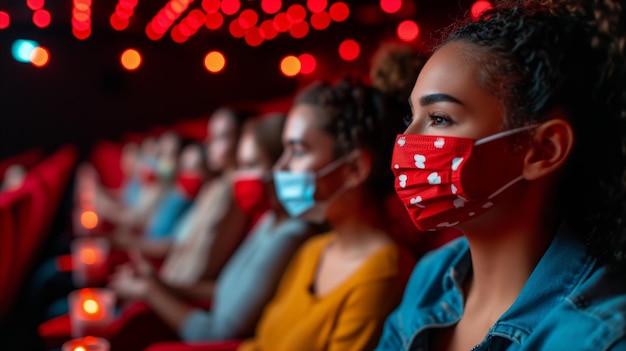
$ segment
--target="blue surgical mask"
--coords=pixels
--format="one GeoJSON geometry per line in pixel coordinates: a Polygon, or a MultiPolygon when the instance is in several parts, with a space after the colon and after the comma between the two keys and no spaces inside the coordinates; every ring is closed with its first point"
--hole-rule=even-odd
{"type": "Polygon", "coordinates": [[[318,223],[324,222],[326,215],[326,210],[332,199],[342,191],[338,190],[331,198],[321,201],[316,201],[314,197],[316,189],[316,185],[317,179],[322,177],[333,171],[346,162],[346,158],[340,158],[324,167],[317,172],[305,172],[273,171],[275,187],[278,199],[285,210],[292,218],[299,218],[318,223]]]}

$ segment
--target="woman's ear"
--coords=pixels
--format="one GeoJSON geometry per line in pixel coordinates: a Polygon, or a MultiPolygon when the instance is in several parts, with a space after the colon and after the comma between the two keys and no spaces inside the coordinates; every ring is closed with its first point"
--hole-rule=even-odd
{"type": "Polygon", "coordinates": [[[347,163],[347,177],[345,181],[345,184],[350,187],[356,187],[364,182],[369,176],[371,172],[372,162],[370,154],[362,150],[357,149],[352,152],[349,160],[347,163]]]}
{"type": "Polygon", "coordinates": [[[566,120],[562,118],[557,118],[546,121],[537,127],[531,143],[524,159],[523,177],[527,180],[535,180],[554,173],[559,170],[562,169],[572,151],[574,144],[574,132],[570,123],[566,120]]]}

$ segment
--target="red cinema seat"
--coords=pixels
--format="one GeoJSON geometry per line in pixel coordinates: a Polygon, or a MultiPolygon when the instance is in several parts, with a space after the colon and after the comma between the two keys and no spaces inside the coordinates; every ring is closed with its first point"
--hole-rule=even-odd
{"type": "Polygon", "coordinates": [[[105,187],[111,189],[119,189],[122,185],[124,179],[120,163],[122,150],[123,146],[119,143],[108,141],[99,141],[94,146],[89,157],[89,161],[94,167],[100,179],[101,184],[105,187]]]}
{"type": "MultiPolygon", "coordinates": [[[[2,252],[9,251],[8,255],[11,259],[7,268],[3,267],[1,270],[9,270],[5,275],[6,280],[2,282],[3,286],[0,305],[0,315],[6,313],[17,292],[24,278],[34,253],[30,250],[43,228],[43,220],[45,216],[47,199],[45,191],[38,180],[32,174],[27,174],[22,187],[16,190],[0,194],[0,206],[3,218],[8,220],[1,226],[8,231],[2,234],[2,252]]],[[[2,262],[9,260],[3,257],[2,262]]]]}

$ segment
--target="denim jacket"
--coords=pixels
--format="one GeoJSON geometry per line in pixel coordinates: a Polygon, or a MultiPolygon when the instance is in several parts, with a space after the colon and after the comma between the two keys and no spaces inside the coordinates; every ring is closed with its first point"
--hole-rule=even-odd
{"type": "MultiPolygon", "coordinates": [[[[608,278],[606,272],[586,250],[585,246],[578,240],[573,238],[569,230],[561,228],[530,276],[515,302],[490,329],[484,339],[471,350],[569,350],[626,350],[626,286],[608,278]]],[[[406,288],[403,300],[397,309],[388,317],[377,351],[422,351],[431,350],[429,338],[430,330],[454,325],[459,321],[463,311],[464,298],[460,288],[471,267],[471,258],[467,240],[462,237],[425,256],[416,267],[406,288]]]]}

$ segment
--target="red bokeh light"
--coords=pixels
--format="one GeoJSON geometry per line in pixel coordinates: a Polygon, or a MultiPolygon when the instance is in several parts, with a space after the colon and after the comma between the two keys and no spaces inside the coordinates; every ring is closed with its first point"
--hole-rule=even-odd
{"type": "Polygon", "coordinates": [[[78,30],[74,27],[73,26],[72,32],[75,37],[80,40],[84,40],[88,38],[91,34],[91,28],[89,27],[88,26],[86,30],[78,30]]]}
{"type": "Polygon", "coordinates": [[[278,34],[278,32],[274,26],[274,22],[271,20],[266,20],[262,22],[260,26],[261,34],[266,40],[270,40],[275,38],[278,34]]]}
{"type": "Polygon", "coordinates": [[[157,33],[154,29],[154,23],[150,22],[152,23],[147,26],[146,27],[146,34],[149,39],[155,41],[161,39],[163,34],[161,33],[157,33]]]}
{"type": "Polygon", "coordinates": [[[185,21],[194,31],[194,32],[198,30],[205,22],[206,21],[204,12],[203,11],[198,9],[193,9],[187,16],[185,20],[185,21]]]}
{"type": "Polygon", "coordinates": [[[264,12],[268,14],[274,14],[279,11],[282,7],[282,1],[280,0],[262,0],[261,3],[261,7],[264,12]]]}
{"type": "Polygon", "coordinates": [[[187,36],[182,33],[180,25],[176,25],[174,26],[173,26],[170,32],[170,35],[173,41],[180,44],[186,42],[184,41],[188,40],[189,36],[187,36]]]}
{"type": "Polygon", "coordinates": [[[90,28],[91,24],[91,20],[89,19],[88,21],[80,22],[75,18],[72,18],[71,22],[72,24],[73,29],[74,29],[77,31],[86,31],[90,28]]]}
{"type": "Polygon", "coordinates": [[[258,15],[255,10],[250,9],[246,9],[240,13],[239,18],[240,26],[245,29],[247,29],[255,26],[258,22],[258,15]]]}
{"type": "Polygon", "coordinates": [[[10,17],[8,13],[3,11],[0,11],[0,30],[3,29],[7,29],[10,24],[10,17]]]}
{"type": "Polygon", "coordinates": [[[301,68],[300,73],[303,74],[309,74],[314,72],[316,68],[317,64],[315,57],[313,55],[305,53],[298,56],[299,61],[300,60],[301,64],[301,68]]]}
{"type": "Polygon", "coordinates": [[[220,0],[203,0],[201,5],[204,10],[207,14],[211,14],[216,13],[218,12],[221,6],[221,4],[220,0]]]}
{"type": "Polygon", "coordinates": [[[128,26],[130,21],[126,18],[122,18],[118,16],[117,12],[111,15],[110,19],[110,23],[113,29],[120,31],[125,30],[128,26]]]}
{"type": "Polygon", "coordinates": [[[409,20],[405,20],[400,23],[397,28],[397,34],[398,38],[405,42],[409,42],[415,40],[419,35],[419,27],[415,21],[409,20]]]}
{"type": "Polygon", "coordinates": [[[342,22],[346,20],[349,16],[350,14],[350,10],[347,4],[343,2],[339,1],[339,2],[334,3],[330,6],[329,11],[330,16],[333,21],[338,22],[342,22]]]}
{"type": "Polygon", "coordinates": [[[309,10],[313,13],[318,13],[324,11],[328,5],[328,4],[327,0],[307,0],[307,6],[309,10]]]}
{"type": "Polygon", "coordinates": [[[177,25],[178,29],[182,35],[186,37],[190,37],[195,33],[192,27],[190,27],[188,23],[185,20],[177,25]]]}
{"type": "Polygon", "coordinates": [[[238,12],[241,6],[240,1],[238,0],[222,0],[221,6],[222,12],[226,15],[233,15],[238,12]]]}
{"type": "Polygon", "coordinates": [[[314,13],[312,14],[310,19],[311,27],[312,27],[317,30],[323,30],[327,28],[330,24],[331,20],[330,15],[325,11],[321,11],[323,12],[314,13]]]}
{"type": "Polygon", "coordinates": [[[252,27],[250,28],[249,28],[245,35],[245,40],[248,45],[254,47],[261,45],[263,43],[264,39],[259,28],[260,27],[252,27]]]}
{"type": "Polygon", "coordinates": [[[475,2],[474,2],[471,8],[470,12],[472,19],[477,19],[486,11],[493,8],[493,6],[489,1],[483,0],[479,0],[475,2]]]}
{"type": "Polygon", "coordinates": [[[286,13],[282,12],[276,15],[273,20],[275,29],[279,32],[282,33],[288,31],[291,26],[291,23],[286,13]]]}
{"type": "Polygon", "coordinates": [[[289,30],[290,35],[294,38],[298,39],[303,38],[308,34],[309,30],[309,26],[307,22],[305,21],[300,21],[302,22],[294,23],[289,30]]]}
{"type": "Polygon", "coordinates": [[[287,11],[287,16],[289,20],[292,24],[300,23],[301,22],[306,18],[306,14],[307,14],[306,10],[303,6],[298,4],[294,4],[289,7],[287,11]]]}
{"type": "Polygon", "coordinates": [[[360,46],[355,40],[351,39],[346,39],[340,44],[339,49],[339,54],[342,59],[346,61],[352,61],[356,59],[360,54],[360,46]]]}
{"type": "Polygon", "coordinates": [[[43,8],[45,0],[27,0],[26,2],[28,7],[34,11],[43,8]]]}
{"type": "Polygon", "coordinates": [[[392,14],[398,12],[402,6],[402,0],[380,0],[380,7],[384,12],[392,14]]]}
{"type": "Polygon", "coordinates": [[[246,30],[241,27],[238,19],[234,19],[230,24],[229,27],[229,31],[232,36],[236,38],[241,38],[245,36],[246,32],[246,30]]]}
{"type": "Polygon", "coordinates": [[[51,17],[50,12],[44,9],[39,9],[34,12],[32,18],[33,22],[36,26],[40,28],[44,28],[50,25],[51,19],[51,17]]]}
{"type": "Polygon", "coordinates": [[[223,24],[224,23],[224,19],[223,15],[219,12],[214,12],[216,13],[208,13],[206,16],[205,25],[208,29],[215,30],[219,29],[223,24]]]}

